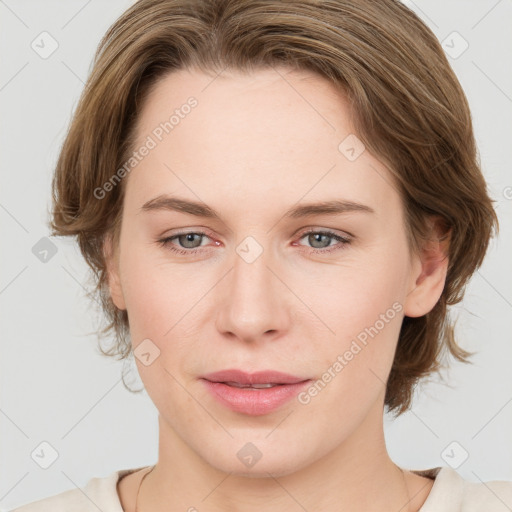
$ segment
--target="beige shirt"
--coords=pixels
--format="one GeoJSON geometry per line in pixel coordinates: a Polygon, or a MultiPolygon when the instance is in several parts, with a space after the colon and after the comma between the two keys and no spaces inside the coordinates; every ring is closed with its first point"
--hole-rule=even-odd
{"type": "MultiPolygon", "coordinates": [[[[512,508],[512,481],[490,481],[483,483],[476,483],[465,480],[453,469],[449,467],[440,467],[427,470],[413,471],[424,476],[430,475],[436,478],[429,495],[419,512],[510,512],[512,508]]],[[[116,470],[107,477],[91,478],[83,489],[75,488],[50,497],[35,501],[12,510],[11,512],[99,512],[123,512],[116,487],[119,479],[128,474],[144,468],[140,467],[133,469],[116,470]]]]}

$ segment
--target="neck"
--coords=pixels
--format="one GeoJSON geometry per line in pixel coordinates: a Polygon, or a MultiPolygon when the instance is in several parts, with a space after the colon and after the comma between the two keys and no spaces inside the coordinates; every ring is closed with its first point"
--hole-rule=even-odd
{"type": "Polygon", "coordinates": [[[139,498],[139,512],[174,510],[200,510],[205,507],[212,512],[230,510],[238,512],[254,512],[264,510],[268,512],[287,510],[293,511],[314,510],[329,512],[358,509],[373,512],[388,510],[407,512],[414,509],[409,501],[411,494],[403,474],[387,454],[383,430],[382,413],[380,408],[380,422],[369,415],[350,437],[344,440],[340,445],[301,467],[299,462],[295,471],[268,471],[257,476],[249,476],[223,471],[209,464],[185,443],[163,417],[159,415],[159,459],[154,469],[145,480],[139,498]]]}

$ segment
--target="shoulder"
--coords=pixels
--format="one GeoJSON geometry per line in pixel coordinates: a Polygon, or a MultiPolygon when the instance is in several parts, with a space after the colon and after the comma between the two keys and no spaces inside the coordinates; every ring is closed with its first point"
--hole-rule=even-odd
{"type": "Polygon", "coordinates": [[[463,480],[462,504],[464,512],[474,512],[484,510],[487,512],[499,512],[512,510],[512,481],[495,480],[484,482],[471,482],[463,480]]]}
{"type": "Polygon", "coordinates": [[[430,471],[436,475],[434,484],[428,497],[419,512],[451,512],[456,510],[462,512],[504,512],[512,510],[512,481],[499,480],[485,481],[469,481],[465,479],[450,467],[440,467],[430,471]]]}
{"type": "Polygon", "coordinates": [[[11,512],[43,512],[72,510],[78,512],[89,512],[91,509],[86,502],[85,496],[81,493],[79,489],[72,489],[52,496],[28,503],[12,510],[11,512]]]}
{"type": "Polygon", "coordinates": [[[9,512],[67,512],[71,510],[74,512],[98,512],[99,509],[103,512],[123,512],[117,491],[117,483],[121,477],[143,468],[135,468],[133,469],[123,469],[115,471],[104,477],[95,477],[90,479],[84,487],[73,489],[35,501],[26,504],[12,510],[9,512]]]}

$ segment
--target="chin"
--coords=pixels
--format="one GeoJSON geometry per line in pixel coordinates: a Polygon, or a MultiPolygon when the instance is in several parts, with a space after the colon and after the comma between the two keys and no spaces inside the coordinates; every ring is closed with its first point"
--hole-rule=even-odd
{"type": "Polygon", "coordinates": [[[268,442],[255,443],[245,442],[240,443],[235,441],[226,446],[218,452],[213,451],[203,455],[204,460],[210,465],[220,471],[241,477],[252,478],[282,477],[293,473],[314,462],[315,457],[313,452],[308,456],[299,446],[299,453],[292,453],[284,443],[274,446],[268,442]]]}

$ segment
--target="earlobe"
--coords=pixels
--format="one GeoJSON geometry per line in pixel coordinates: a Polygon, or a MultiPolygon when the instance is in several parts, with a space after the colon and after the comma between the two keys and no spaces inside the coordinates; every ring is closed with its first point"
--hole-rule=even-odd
{"type": "Polygon", "coordinates": [[[103,251],[107,272],[108,284],[112,300],[117,308],[124,311],[126,307],[120,279],[118,254],[113,245],[112,237],[109,233],[105,238],[103,246],[103,251]]]}
{"type": "Polygon", "coordinates": [[[441,296],[445,285],[449,261],[448,252],[449,246],[450,232],[446,230],[441,229],[443,222],[434,222],[431,238],[423,247],[420,255],[416,256],[412,277],[413,284],[405,300],[404,315],[411,317],[419,317],[424,315],[431,311],[441,296]]]}

